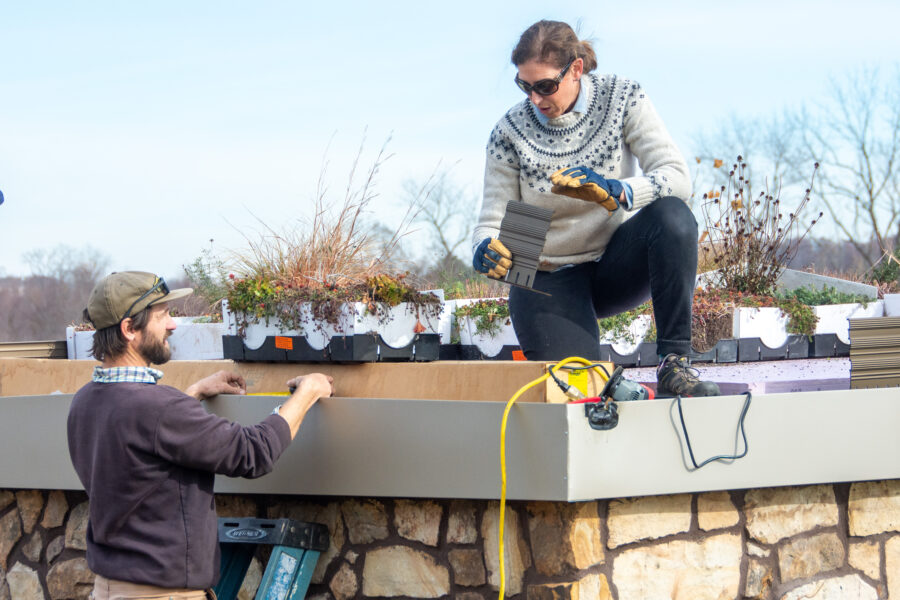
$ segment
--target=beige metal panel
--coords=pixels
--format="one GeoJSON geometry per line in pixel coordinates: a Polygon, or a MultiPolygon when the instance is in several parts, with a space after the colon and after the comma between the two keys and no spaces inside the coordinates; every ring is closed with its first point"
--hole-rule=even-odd
{"type": "MultiPolygon", "coordinates": [[[[730,464],[713,463],[697,471],[689,472],[687,453],[681,440],[680,423],[676,431],[677,411],[669,399],[620,404],[619,427],[603,433],[589,428],[581,406],[568,405],[570,445],[569,501],[727,489],[900,478],[900,392],[896,389],[874,389],[775,394],[754,396],[745,421],[749,445],[749,455],[730,464]]],[[[697,462],[714,455],[734,453],[737,421],[745,396],[683,399],[685,417],[697,462]]]]}
{"type": "Polygon", "coordinates": [[[53,489],[83,489],[69,459],[66,431],[66,422],[72,395],[59,394],[55,395],[10,397],[0,398],[0,488],[53,489]]]}
{"type": "MultiPolygon", "coordinates": [[[[900,478],[900,390],[879,389],[760,395],[754,397],[746,421],[750,453],[729,465],[714,463],[694,473],[688,471],[670,400],[623,403],[618,428],[604,433],[590,429],[581,405],[519,404],[512,409],[508,433],[509,499],[576,500],[801,484],[900,478]]],[[[218,479],[217,492],[447,498],[497,498],[499,494],[499,427],[505,403],[485,402],[328,398],[316,405],[273,473],[256,480],[218,479]]],[[[69,462],[64,428],[71,395],[0,397],[0,488],[80,489],[80,485],[69,462]]],[[[697,459],[735,451],[735,429],[744,396],[684,399],[685,415],[697,459]]],[[[208,403],[214,412],[246,424],[258,422],[283,398],[225,396],[208,403]]]]}
{"type": "MultiPolygon", "coordinates": [[[[322,400],[309,412],[294,443],[286,451],[271,474],[255,480],[217,478],[216,488],[218,492],[448,498],[498,498],[500,493],[499,438],[504,403],[484,402],[330,398],[322,400]]],[[[66,419],[72,395],[0,397],[0,488],[82,489],[70,463],[66,439],[66,419]]],[[[508,422],[509,499],[566,500],[566,417],[564,405],[528,403],[515,406],[508,422]]],[[[284,397],[250,396],[222,396],[206,404],[211,411],[246,425],[261,421],[284,397]]]]}
{"type": "MultiPolygon", "coordinates": [[[[504,403],[455,401],[327,398],[320,401],[308,414],[292,446],[283,455],[273,473],[257,481],[217,478],[216,490],[222,492],[442,498],[500,498],[499,435],[504,403]]],[[[509,418],[507,437],[508,499],[566,500],[566,414],[564,405],[527,403],[515,406],[509,418]]],[[[245,424],[260,421],[279,400],[272,400],[262,410],[247,403],[244,397],[223,397],[210,404],[216,413],[245,424]]]]}

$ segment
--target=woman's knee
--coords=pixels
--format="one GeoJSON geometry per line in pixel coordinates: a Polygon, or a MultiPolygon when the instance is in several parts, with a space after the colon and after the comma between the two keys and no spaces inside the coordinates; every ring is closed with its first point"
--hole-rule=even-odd
{"type": "Polygon", "coordinates": [[[665,232],[672,237],[693,243],[697,241],[698,229],[698,224],[688,205],[682,200],[673,196],[661,197],[643,210],[651,209],[657,221],[665,232]]]}

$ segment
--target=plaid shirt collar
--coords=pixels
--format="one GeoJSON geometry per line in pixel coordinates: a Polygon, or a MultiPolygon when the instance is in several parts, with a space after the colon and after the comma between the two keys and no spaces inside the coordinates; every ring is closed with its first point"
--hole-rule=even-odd
{"type": "Polygon", "coordinates": [[[95,366],[93,373],[92,381],[99,383],[141,383],[156,384],[158,380],[164,377],[162,371],[148,367],[140,366],[114,367],[106,368],[95,366]]]}

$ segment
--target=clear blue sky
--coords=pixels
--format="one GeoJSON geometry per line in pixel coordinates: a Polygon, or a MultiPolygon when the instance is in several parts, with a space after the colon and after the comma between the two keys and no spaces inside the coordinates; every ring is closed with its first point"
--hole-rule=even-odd
{"type": "Polygon", "coordinates": [[[580,23],[580,34],[594,40],[602,73],[614,72],[642,82],[686,156],[693,156],[693,137],[733,115],[764,115],[815,98],[826,90],[828,79],[863,65],[892,65],[900,61],[900,3],[895,0],[712,2],[458,2],[319,3],[162,0],[158,2],[7,2],[0,5],[0,184],[7,200],[0,208],[0,274],[25,275],[22,252],[64,243],[77,247],[88,243],[113,258],[113,268],[152,270],[173,278],[214,238],[217,249],[239,248],[252,213],[274,226],[308,215],[326,149],[333,197],[339,200],[342,182],[365,132],[368,141],[363,166],[390,134],[390,157],[378,180],[377,216],[391,222],[404,206],[402,181],[427,177],[439,162],[452,166],[456,182],[480,194],[484,146],[493,123],[522,96],[513,84],[509,54],[522,30],[541,17],[580,23]]]}

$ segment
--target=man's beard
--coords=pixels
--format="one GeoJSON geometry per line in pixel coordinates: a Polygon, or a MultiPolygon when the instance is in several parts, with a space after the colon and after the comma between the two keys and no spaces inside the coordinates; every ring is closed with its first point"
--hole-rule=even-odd
{"type": "Polygon", "coordinates": [[[159,339],[144,335],[138,348],[140,354],[150,364],[162,365],[169,361],[171,357],[171,349],[165,345],[165,340],[171,335],[167,332],[163,338],[159,339]]]}

